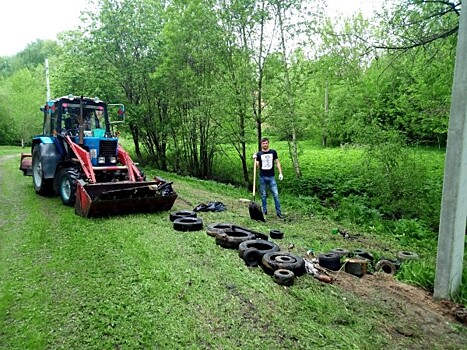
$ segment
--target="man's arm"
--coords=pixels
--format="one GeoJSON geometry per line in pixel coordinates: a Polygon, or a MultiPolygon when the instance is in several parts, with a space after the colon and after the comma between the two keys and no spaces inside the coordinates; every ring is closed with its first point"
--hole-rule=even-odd
{"type": "Polygon", "coordinates": [[[279,172],[279,180],[281,180],[282,182],[283,177],[281,165],[279,160],[278,157],[275,161],[276,166],[279,172]]]}

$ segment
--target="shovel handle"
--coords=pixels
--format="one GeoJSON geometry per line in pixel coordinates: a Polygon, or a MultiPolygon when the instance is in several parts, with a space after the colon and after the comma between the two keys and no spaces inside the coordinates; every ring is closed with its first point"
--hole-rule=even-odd
{"type": "Polygon", "coordinates": [[[256,157],[254,160],[253,178],[253,201],[255,200],[256,186],[256,157]]]}

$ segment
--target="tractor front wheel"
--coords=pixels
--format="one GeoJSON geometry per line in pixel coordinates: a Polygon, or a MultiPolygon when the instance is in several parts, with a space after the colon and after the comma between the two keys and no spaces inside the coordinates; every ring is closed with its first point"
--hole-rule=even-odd
{"type": "Polygon", "coordinates": [[[43,196],[49,196],[53,194],[53,179],[48,179],[44,178],[43,163],[40,145],[35,145],[32,156],[32,166],[33,182],[36,193],[43,196]]]}
{"type": "Polygon", "coordinates": [[[75,203],[76,195],[76,189],[77,173],[75,169],[70,168],[68,169],[61,169],[59,177],[59,193],[63,203],[64,204],[72,207],[75,203]]]}

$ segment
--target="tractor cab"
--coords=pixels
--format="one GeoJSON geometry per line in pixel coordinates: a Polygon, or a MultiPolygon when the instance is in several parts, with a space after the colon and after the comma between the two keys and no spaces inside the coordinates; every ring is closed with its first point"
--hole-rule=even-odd
{"type": "Polygon", "coordinates": [[[69,137],[74,143],[79,145],[90,154],[91,162],[93,166],[114,165],[118,162],[117,155],[118,140],[113,125],[124,121],[124,108],[122,104],[114,105],[108,105],[97,98],[82,97],[70,95],[58,98],[47,102],[41,109],[44,113],[43,128],[43,136],[50,136],[59,149],[64,144],[63,137],[69,137]],[[112,120],[109,118],[108,109],[112,110],[113,116],[112,120]]]}
{"type": "Polygon", "coordinates": [[[111,135],[110,121],[108,115],[107,106],[104,102],[97,98],[79,97],[70,95],[49,101],[40,109],[44,112],[43,131],[43,136],[54,136],[58,134],[74,136],[79,136],[82,132],[82,136],[91,137],[103,137],[107,134],[109,138],[111,135]]]}

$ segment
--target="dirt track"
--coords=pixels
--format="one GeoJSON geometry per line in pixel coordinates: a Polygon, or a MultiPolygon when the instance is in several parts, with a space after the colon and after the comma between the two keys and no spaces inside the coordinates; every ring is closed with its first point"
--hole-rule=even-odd
{"type": "Polygon", "coordinates": [[[406,337],[418,337],[438,339],[447,335],[453,339],[458,338],[459,348],[467,348],[467,339],[461,336],[453,330],[453,326],[461,325],[463,320],[458,317],[463,307],[449,301],[435,300],[431,293],[419,288],[399,282],[391,275],[380,273],[359,278],[345,273],[336,274],[335,284],[341,287],[344,291],[354,293],[369,304],[377,305],[387,309],[382,312],[387,312],[396,316],[400,323],[391,325],[384,325],[385,330],[395,338],[406,337]]]}

